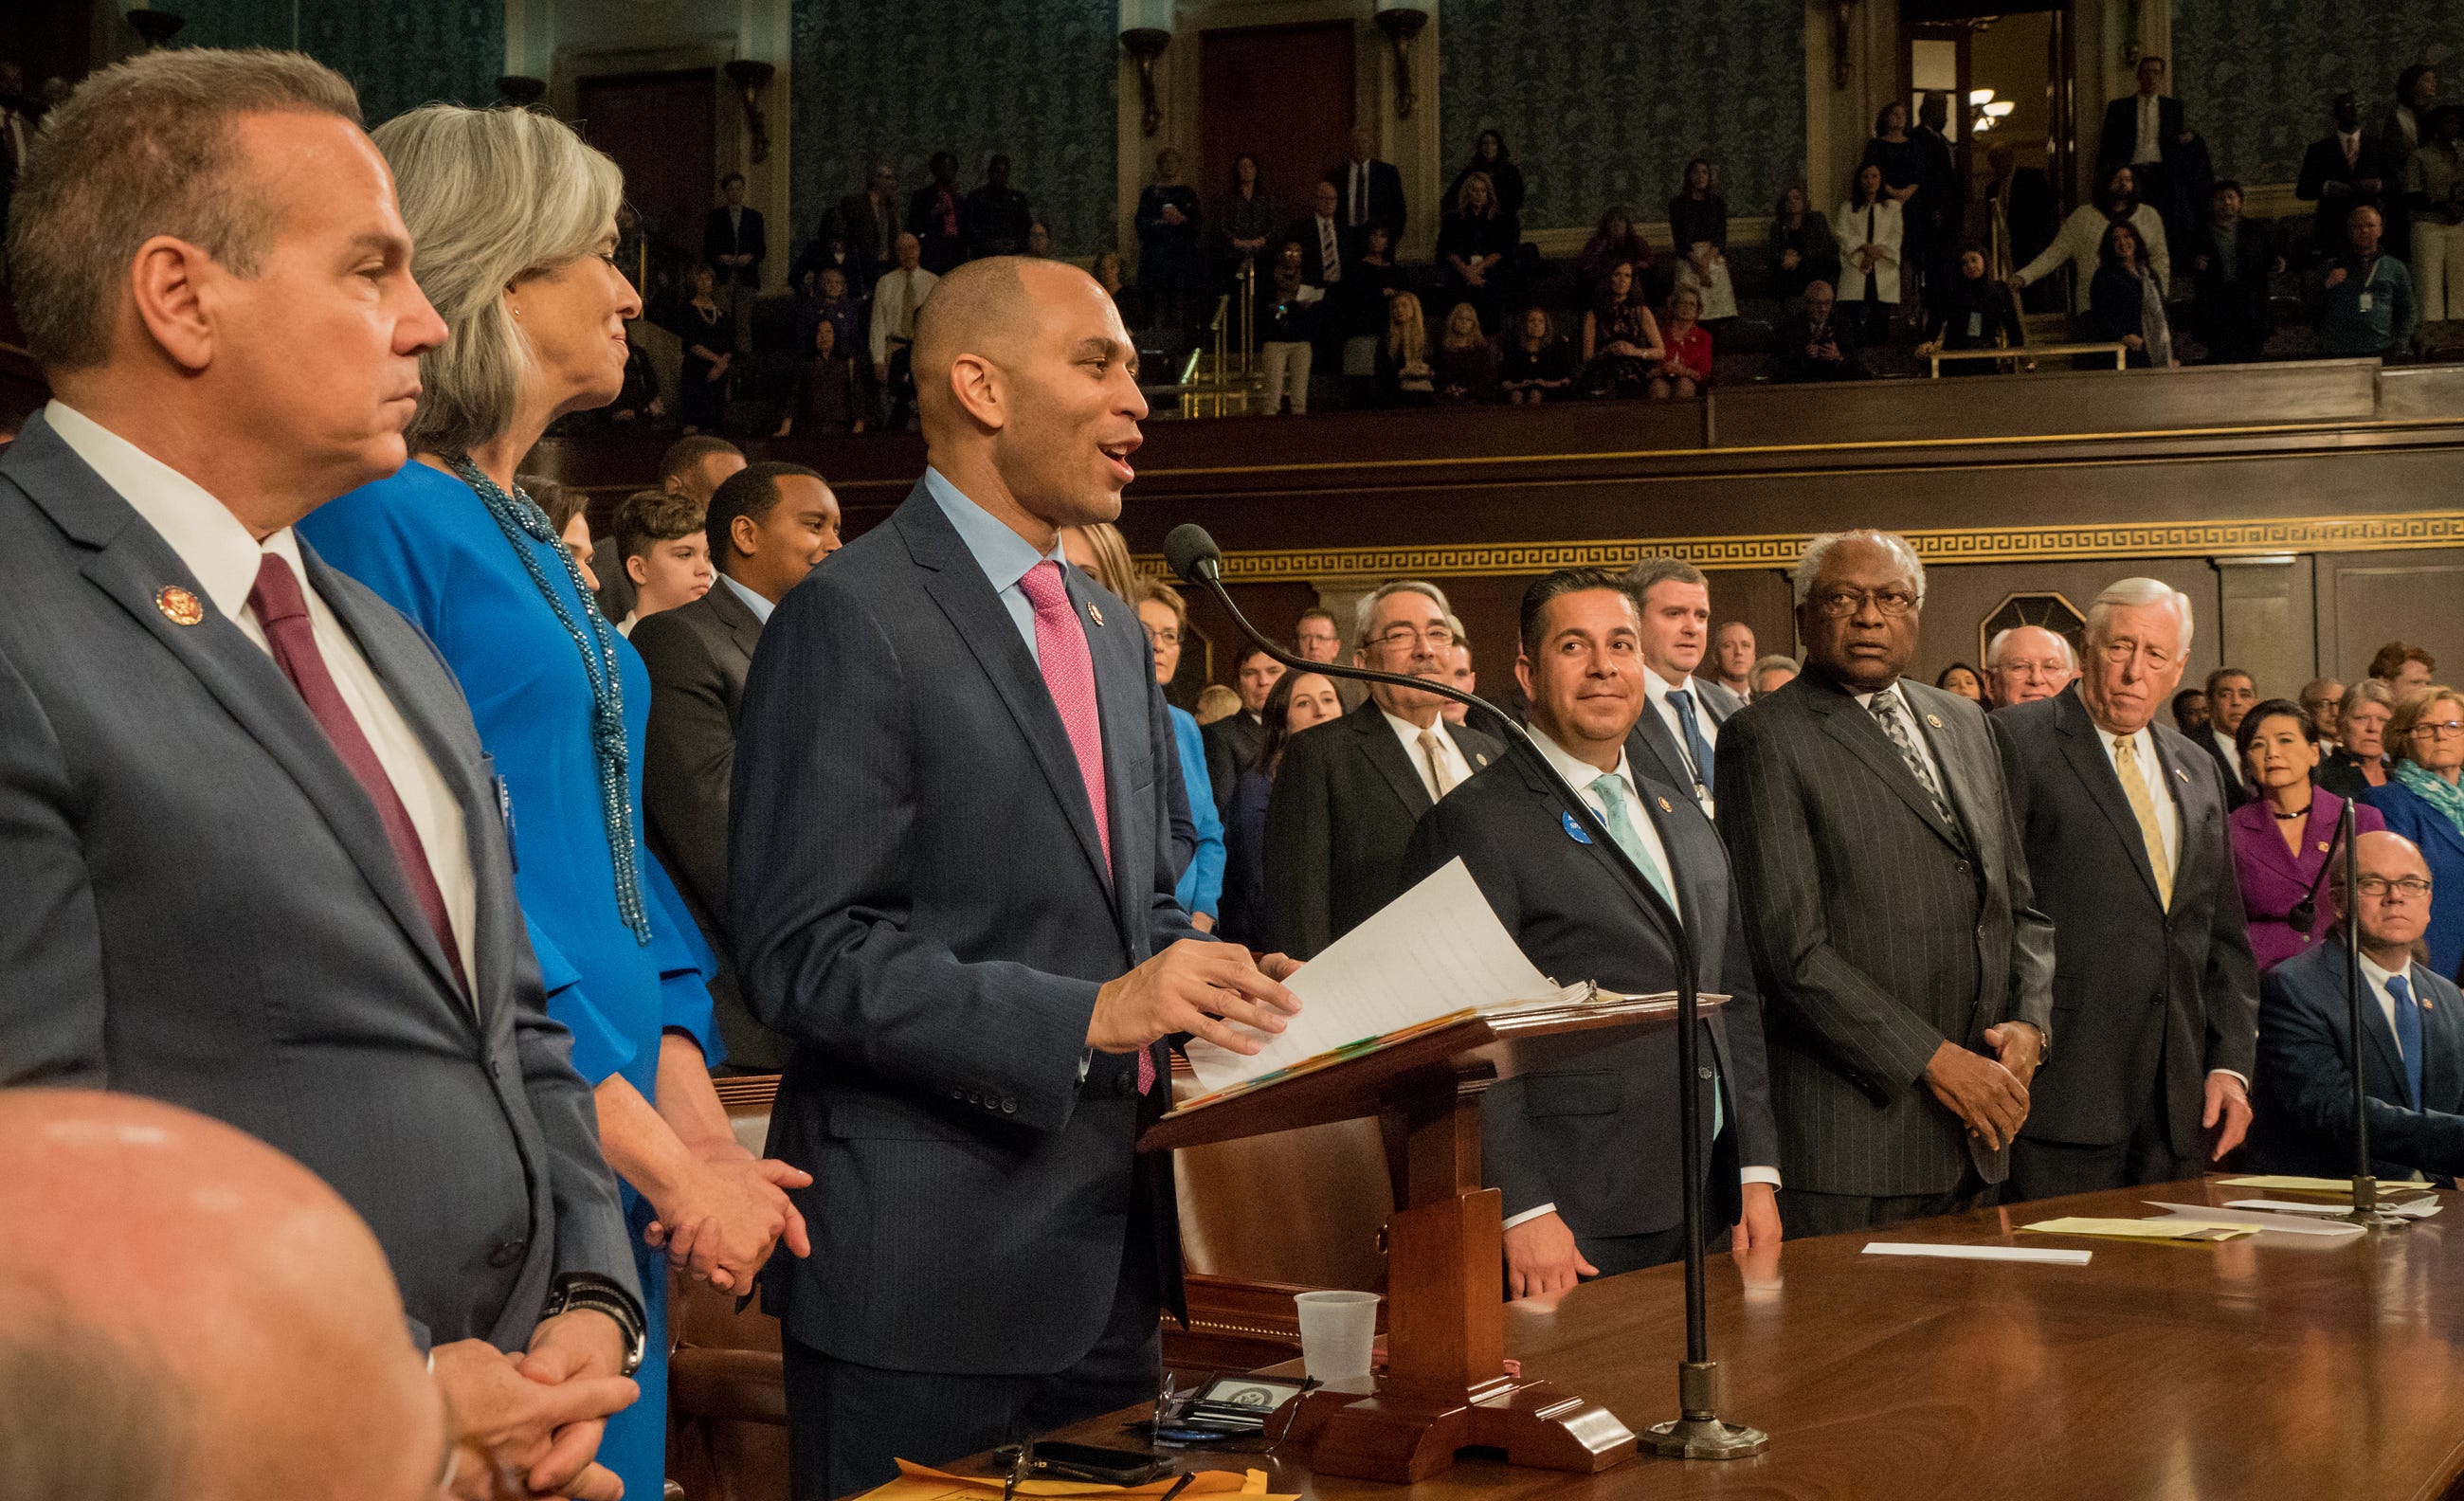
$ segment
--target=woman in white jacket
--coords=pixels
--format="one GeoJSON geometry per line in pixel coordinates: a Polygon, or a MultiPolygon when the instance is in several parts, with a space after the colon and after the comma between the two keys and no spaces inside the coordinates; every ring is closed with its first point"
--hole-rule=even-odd
{"type": "Polygon", "coordinates": [[[1901,298],[1901,262],[1903,232],[1903,206],[1885,190],[1881,167],[1869,162],[1859,169],[1851,194],[1834,215],[1834,228],[1842,259],[1837,298],[1842,310],[1862,305],[1862,334],[1870,344],[1887,342],[1890,317],[1901,298]]]}
{"type": "Polygon", "coordinates": [[[2012,275],[2009,282],[2014,292],[2044,278],[2067,262],[2073,269],[2071,296],[2073,314],[2084,317],[2089,310],[2091,286],[2100,265],[2100,254],[2108,224],[2126,219],[2138,233],[2147,266],[2159,290],[2169,290],[2169,256],[2163,219],[2153,208],[2138,201],[2135,174],[2127,164],[2115,167],[2106,184],[2101,204],[2081,206],[2067,218],[2053,243],[2036,258],[2012,275]]]}

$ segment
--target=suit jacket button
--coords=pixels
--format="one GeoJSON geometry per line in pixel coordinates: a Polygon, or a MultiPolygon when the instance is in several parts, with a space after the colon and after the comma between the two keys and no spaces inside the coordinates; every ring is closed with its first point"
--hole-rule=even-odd
{"type": "Polygon", "coordinates": [[[1117,1076],[1115,1086],[1116,1095],[1127,1097],[1134,1095],[1136,1089],[1134,1072],[1131,1070],[1124,1070],[1117,1076]]]}
{"type": "Polygon", "coordinates": [[[1017,1103],[1014,1097],[1005,1097],[1001,1099],[1000,1107],[1002,1113],[1008,1115],[1014,1115],[1017,1110],[1017,1103]]]}
{"type": "Polygon", "coordinates": [[[963,1088],[954,1087],[951,1091],[951,1096],[954,1101],[963,1101],[967,1096],[963,1088]]]}
{"type": "Polygon", "coordinates": [[[487,1259],[490,1266],[500,1269],[512,1267],[520,1261],[527,1251],[527,1243],[519,1239],[500,1243],[492,1248],[487,1259]]]}
{"type": "Polygon", "coordinates": [[[1698,1077],[1705,1081],[1709,1081],[1714,1077],[1713,1070],[1707,1066],[1698,1068],[1698,1077]]]}

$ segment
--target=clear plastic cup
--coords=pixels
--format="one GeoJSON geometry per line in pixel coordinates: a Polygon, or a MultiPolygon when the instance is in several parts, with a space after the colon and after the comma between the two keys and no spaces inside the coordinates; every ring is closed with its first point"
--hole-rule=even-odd
{"type": "Polygon", "coordinates": [[[1378,1293],[1352,1291],[1323,1291],[1295,1294],[1306,1375],[1322,1382],[1340,1383],[1363,1380],[1370,1375],[1378,1293]]]}

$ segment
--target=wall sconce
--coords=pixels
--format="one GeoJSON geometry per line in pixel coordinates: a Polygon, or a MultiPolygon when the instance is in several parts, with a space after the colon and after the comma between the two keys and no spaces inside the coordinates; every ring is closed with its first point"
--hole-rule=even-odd
{"type": "Polygon", "coordinates": [[[1429,12],[1423,9],[1399,7],[1377,10],[1375,20],[1390,40],[1397,75],[1396,115],[1399,119],[1409,120],[1417,101],[1410,66],[1412,43],[1429,21],[1429,12]]]}
{"type": "Polygon", "coordinates": [[[766,121],[760,107],[760,96],[776,73],[774,65],[765,61],[738,58],[724,62],[722,72],[741,91],[745,124],[750,140],[749,161],[758,166],[767,160],[770,145],[766,121]]]}
{"type": "Polygon", "coordinates": [[[1851,50],[1850,22],[1856,0],[1831,0],[1831,37],[1834,55],[1834,81],[1836,90],[1847,87],[1851,71],[1851,50]]]}
{"type": "Polygon", "coordinates": [[[501,101],[515,108],[527,109],[539,103],[547,92],[547,81],[533,77],[519,76],[503,76],[495,80],[496,93],[501,101]]]}
{"type": "Polygon", "coordinates": [[[1157,100],[1155,77],[1155,65],[1170,42],[1172,34],[1168,30],[1153,27],[1137,27],[1120,33],[1121,44],[1136,61],[1143,108],[1142,122],[1144,135],[1152,136],[1157,133],[1164,115],[1157,100]]]}

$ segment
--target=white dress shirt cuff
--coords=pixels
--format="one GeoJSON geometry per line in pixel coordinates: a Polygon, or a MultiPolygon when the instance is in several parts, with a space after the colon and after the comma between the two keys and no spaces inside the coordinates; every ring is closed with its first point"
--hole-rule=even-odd
{"type": "Polygon", "coordinates": [[[2246,1095],[2250,1088],[2251,1082],[2249,1077],[2237,1071],[2219,1069],[2208,1071],[2211,1075],[2219,1074],[2226,1075],[2241,1082],[2246,1095]]]}
{"type": "Polygon", "coordinates": [[[1519,1213],[1504,1221],[1502,1228],[1508,1229],[1545,1215],[1555,1214],[1555,1205],[1551,1202],[1519,1213]]]}
{"type": "Polygon", "coordinates": [[[1776,1189],[1782,1186],[1780,1172],[1774,1167],[1745,1167],[1740,1170],[1740,1183],[1765,1183],[1776,1189]]]}

